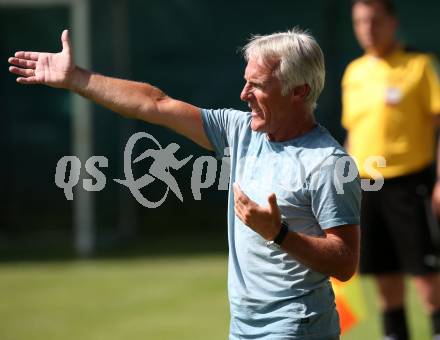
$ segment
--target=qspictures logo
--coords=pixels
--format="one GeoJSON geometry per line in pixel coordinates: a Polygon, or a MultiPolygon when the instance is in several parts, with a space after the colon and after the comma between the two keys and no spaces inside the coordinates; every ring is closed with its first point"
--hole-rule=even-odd
{"type": "MultiPolygon", "coordinates": [[[[113,179],[113,181],[127,187],[138,203],[148,208],[155,208],[160,206],[166,199],[170,191],[183,203],[183,197],[178,183],[170,170],[178,170],[185,166],[193,159],[193,154],[179,160],[175,154],[180,148],[179,144],[171,143],[164,148],[157,139],[145,132],[139,132],[132,135],[127,142],[124,152],[124,179],[113,179]],[[159,200],[151,200],[140,191],[155,181],[161,181],[166,187],[166,191],[159,200]],[[151,158],[151,164],[147,173],[138,178],[134,178],[132,165],[139,163],[147,158],[151,158]],[[154,147],[146,150],[133,160],[133,150],[137,142],[142,139],[146,139],[153,143],[154,147]]],[[[201,200],[201,189],[208,188],[215,183],[217,172],[217,160],[211,156],[200,156],[194,160],[192,168],[191,183],[191,191],[195,200],[201,200]],[[202,176],[205,168],[205,176],[202,176]]],[[[55,175],[55,184],[63,190],[67,200],[73,200],[74,195],[73,188],[78,185],[82,165],[80,159],[75,156],[64,156],[57,163],[55,175]]],[[[105,188],[107,181],[105,174],[98,168],[108,168],[108,159],[104,156],[92,156],[85,162],[85,171],[94,179],[88,178],[82,180],[83,189],[87,191],[100,191],[105,188]]],[[[225,148],[225,156],[222,161],[218,186],[218,190],[227,190],[229,182],[229,148],[225,148]]]]}
{"type": "MultiPolygon", "coordinates": [[[[164,203],[170,192],[182,202],[184,198],[178,182],[173,174],[184,167],[188,167],[192,162],[192,170],[190,184],[194,200],[201,200],[201,189],[207,189],[214,185],[217,178],[218,160],[211,156],[202,156],[194,158],[193,154],[180,159],[176,154],[180,147],[177,143],[171,143],[164,147],[152,135],[145,132],[137,132],[128,139],[124,152],[124,178],[120,179],[116,178],[113,181],[127,188],[138,203],[148,208],[156,208],[164,203]],[[157,181],[162,183],[166,188],[164,194],[158,199],[154,200],[148,197],[148,186],[157,181]],[[134,178],[133,164],[138,164],[149,158],[149,167],[147,172],[138,178],[134,178]],[[133,159],[135,144],[144,138],[152,146],[133,159]]],[[[323,162],[311,172],[307,172],[305,166],[297,159],[282,158],[279,154],[274,152],[260,156],[244,156],[236,161],[236,181],[246,178],[256,177],[253,186],[260,188],[275,189],[280,186],[283,192],[296,192],[307,182],[310,190],[317,190],[323,180],[320,176],[325,168],[326,180],[330,180],[338,194],[344,194],[344,185],[358,179],[357,166],[351,157],[345,156],[338,158],[336,162],[323,162]],[[272,173],[255,174],[255,169],[264,169],[266,164],[277,164],[276,170],[277,176],[272,173]]],[[[67,200],[74,200],[74,188],[79,184],[82,165],[80,159],[75,156],[64,156],[57,163],[55,175],[55,184],[63,190],[67,200]]],[[[84,164],[85,170],[90,177],[82,179],[82,188],[87,191],[102,191],[108,182],[106,176],[100,169],[109,167],[109,160],[104,156],[91,156],[84,164]]],[[[387,166],[383,157],[373,156],[368,159],[364,167],[370,173],[377,176],[373,184],[367,179],[361,179],[361,188],[365,191],[379,191],[383,185],[383,178],[374,166],[382,167],[387,166]]],[[[224,156],[221,161],[217,190],[228,190],[230,178],[230,147],[224,149],[224,156]]]]}

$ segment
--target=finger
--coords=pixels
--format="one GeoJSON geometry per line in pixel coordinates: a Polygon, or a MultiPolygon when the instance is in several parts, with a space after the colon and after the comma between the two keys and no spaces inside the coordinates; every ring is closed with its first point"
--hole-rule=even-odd
{"type": "Polygon", "coordinates": [[[242,191],[238,183],[236,181],[233,185],[234,191],[234,196],[240,201],[245,204],[252,200],[242,191]]]}
{"type": "Polygon", "coordinates": [[[240,205],[242,204],[239,200],[239,194],[238,194],[234,192],[234,205],[236,208],[240,205]]]}
{"type": "Polygon", "coordinates": [[[16,79],[17,82],[21,84],[38,84],[36,77],[28,77],[26,78],[20,77],[16,79]]]}
{"type": "Polygon", "coordinates": [[[12,57],[8,59],[8,61],[9,63],[19,67],[31,69],[35,69],[36,65],[36,62],[31,60],[22,59],[13,57],[12,57]]]}
{"type": "Polygon", "coordinates": [[[233,188],[234,194],[236,193],[240,193],[241,191],[241,189],[238,183],[236,182],[233,183],[233,188]]]}
{"type": "Polygon", "coordinates": [[[234,205],[236,209],[240,209],[240,210],[244,208],[244,203],[241,201],[240,200],[237,196],[234,201],[234,205]]]}
{"type": "Polygon", "coordinates": [[[61,39],[63,50],[70,51],[70,40],[69,31],[67,30],[65,30],[62,32],[61,39]]]}
{"type": "Polygon", "coordinates": [[[245,205],[249,202],[249,200],[242,191],[238,191],[236,195],[235,196],[236,202],[240,204],[245,205]]]}
{"type": "Polygon", "coordinates": [[[39,52],[23,51],[19,51],[14,54],[15,57],[25,59],[36,61],[38,61],[39,55],[40,54],[39,52]]]}
{"type": "Polygon", "coordinates": [[[233,183],[233,189],[234,197],[234,201],[237,202],[241,196],[242,195],[242,191],[240,189],[239,185],[237,183],[233,183]]]}
{"type": "Polygon", "coordinates": [[[279,208],[277,202],[276,196],[275,193],[273,193],[268,196],[269,207],[272,213],[279,213],[279,208]]]}
{"type": "Polygon", "coordinates": [[[234,195],[234,209],[237,211],[241,212],[244,208],[244,204],[240,199],[242,195],[241,191],[238,190],[240,190],[238,186],[233,185],[234,195]]]}
{"type": "Polygon", "coordinates": [[[244,222],[244,220],[243,207],[239,204],[235,204],[234,207],[235,213],[238,218],[243,222],[244,222]]]}
{"type": "Polygon", "coordinates": [[[35,71],[31,69],[27,69],[19,68],[14,66],[10,66],[12,67],[9,67],[9,71],[12,73],[22,76],[27,77],[35,76],[35,71]]]}
{"type": "Polygon", "coordinates": [[[234,210],[235,210],[237,214],[242,211],[242,206],[237,202],[235,202],[234,205],[234,210]]]}

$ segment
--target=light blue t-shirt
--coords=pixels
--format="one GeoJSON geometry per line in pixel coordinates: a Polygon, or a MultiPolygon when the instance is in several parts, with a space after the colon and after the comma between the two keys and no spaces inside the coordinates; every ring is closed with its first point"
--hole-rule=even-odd
{"type": "MultiPolygon", "coordinates": [[[[341,185],[335,185],[335,171],[338,160],[348,157],[345,151],[322,126],[318,126],[303,136],[284,142],[269,141],[264,133],[252,131],[250,126],[251,118],[250,113],[230,109],[212,110],[201,109],[202,117],[205,131],[218,157],[224,156],[226,150],[230,155],[230,184],[237,182],[245,193],[258,204],[267,206],[269,193],[275,192],[283,220],[289,224],[289,230],[315,236],[324,235],[323,229],[348,224],[359,224],[360,188],[359,178],[341,185]]],[[[262,237],[247,226],[235,215],[233,193],[230,186],[228,197],[228,241],[229,245],[228,286],[231,318],[230,325],[230,339],[268,339],[272,340],[303,339],[334,339],[340,333],[338,316],[335,309],[334,296],[328,276],[310,269],[297,261],[280,247],[268,247],[262,237]]]]}

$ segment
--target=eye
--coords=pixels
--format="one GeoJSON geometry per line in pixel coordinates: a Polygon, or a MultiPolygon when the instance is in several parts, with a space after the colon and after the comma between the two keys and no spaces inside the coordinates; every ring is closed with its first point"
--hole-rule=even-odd
{"type": "Polygon", "coordinates": [[[263,87],[263,85],[258,83],[249,83],[250,87],[256,89],[262,89],[263,87]]]}
{"type": "Polygon", "coordinates": [[[262,83],[257,83],[250,81],[245,81],[245,86],[249,92],[254,92],[256,90],[263,90],[264,87],[262,83]]]}

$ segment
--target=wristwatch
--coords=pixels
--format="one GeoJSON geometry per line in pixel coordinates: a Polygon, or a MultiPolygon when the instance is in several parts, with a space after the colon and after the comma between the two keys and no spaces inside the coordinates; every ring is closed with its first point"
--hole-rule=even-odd
{"type": "Polygon", "coordinates": [[[288,228],[288,224],[284,221],[282,221],[280,230],[279,231],[277,235],[274,239],[275,240],[266,241],[266,246],[270,247],[274,245],[280,246],[285,238],[289,230],[288,228]]]}

